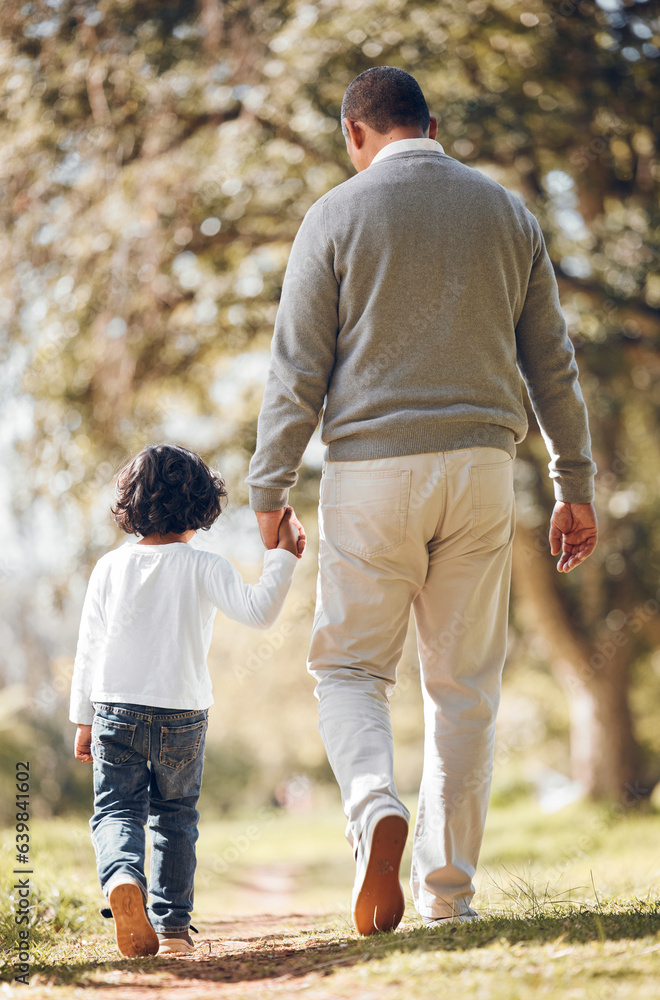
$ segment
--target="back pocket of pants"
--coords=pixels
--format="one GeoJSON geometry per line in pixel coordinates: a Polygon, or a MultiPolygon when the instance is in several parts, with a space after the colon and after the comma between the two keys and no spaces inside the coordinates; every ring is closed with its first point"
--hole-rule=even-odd
{"type": "Polygon", "coordinates": [[[470,471],[472,494],[472,523],[471,534],[476,538],[494,547],[498,547],[505,544],[510,540],[512,532],[512,516],[514,500],[513,483],[513,459],[506,462],[472,467],[470,471]]]}
{"type": "Polygon", "coordinates": [[[337,544],[339,549],[367,559],[386,553],[404,541],[406,533],[411,474],[410,470],[340,470],[335,473],[337,525],[337,544]]]}
{"type": "Polygon", "coordinates": [[[174,769],[178,769],[193,761],[197,757],[207,725],[207,721],[203,720],[187,726],[171,727],[163,726],[161,730],[159,761],[162,765],[174,769]]]}
{"type": "Polygon", "coordinates": [[[126,723],[95,716],[92,725],[92,753],[94,758],[116,764],[125,763],[134,754],[133,743],[137,726],[133,724],[126,723]]]}

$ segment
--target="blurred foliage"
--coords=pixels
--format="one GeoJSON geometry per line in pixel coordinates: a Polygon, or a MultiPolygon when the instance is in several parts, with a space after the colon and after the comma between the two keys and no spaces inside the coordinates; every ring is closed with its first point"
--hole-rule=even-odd
{"type": "MultiPolygon", "coordinates": [[[[68,560],[56,560],[38,583],[28,577],[7,605],[27,653],[22,671],[34,687],[52,667],[54,653],[70,653],[71,631],[51,637],[33,621],[45,587],[55,608],[79,607],[81,590],[71,590],[81,555],[87,565],[116,538],[107,525],[107,484],[118,462],[149,440],[168,436],[196,448],[224,471],[238,503],[246,498],[242,482],[253,447],[267,351],[289,247],[305,211],[320,195],[352,174],[337,119],[344,89],[359,72],[377,63],[402,66],[416,75],[438,120],[444,150],[518,191],[542,223],[557,275],[590,411],[598,478],[602,542],[588,565],[556,584],[571,626],[593,645],[625,630],[625,652],[631,666],[658,644],[660,603],[655,603],[660,535],[660,462],[658,455],[660,256],[659,180],[656,136],[660,119],[660,19],[656,0],[469,0],[320,0],[314,4],[297,0],[167,0],[159,5],[123,0],[82,3],[69,0],[4,1],[0,17],[0,185],[0,327],[7,358],[3,385],[15,408],[20,459],[11,497],[21,531],[29,532],[38,509],[56,506],[68,560]],[[632,630],[629,616],[647,607],[643,628],[632,630]]],[[[543,534],[552,499],[542,438],[533,429],[519,453],[517,490],[521,523],[543,534]]],[[[317,468],[305,465],[294,501],[309,514],[316,500],[317,468]]],[[[534,636],[518,635],[517,656],[534,656],[534,636]]]]}

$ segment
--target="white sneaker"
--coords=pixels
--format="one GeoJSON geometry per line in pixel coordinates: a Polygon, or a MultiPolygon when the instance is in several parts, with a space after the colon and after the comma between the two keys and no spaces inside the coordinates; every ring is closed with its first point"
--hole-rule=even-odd
{"type": "Polygon", "coordinates": [[[352,910],[354,924],[359,934],[366,936],[382,931],[390,931],[397,927],[404,914],[405,902],[399,879],[399,868],[408,833],[408,824],[402,814],[377,815],[372,830],[366,829],[362,835],[358,844],[356,862],[357,866],[353,893],[352,910]]]}
{"type": "Polygon", "coordinates": [[[426,928],[431,928],[448,924],[455,923],[472,922],[481,919],[479,914],[475,911],[470,909],[468,913],[436,918],[421,917],[426,928]]]}
{"type": "Polygon", "coordinates": [[[158,938],[147,914],[144,897],[140,886],[130,875],[119,874],[106,886],[107,896],[115,925],[117,947],[122,955],[130,957],[155,955],[159,949],[158,938]]]}
{"type": "Polygon", "coordinates": [[[189,934],[185,937],[172,937],[165,934],[158,934],[159,946],[158,951],[158,955],[189,954],[195,952],[195,946],[189,934]]]}

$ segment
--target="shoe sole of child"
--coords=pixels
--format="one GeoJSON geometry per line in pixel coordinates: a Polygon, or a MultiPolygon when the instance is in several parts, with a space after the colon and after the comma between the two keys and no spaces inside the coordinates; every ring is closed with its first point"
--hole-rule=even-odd
{"type": "Polygon", "coordinates": [[[147,915],[141,890],[135,883],[122,883],[112,889],[109,896],[109,901],[115,923],[116,938],[117,946],[121,954],[126,957],[148,956],[157,954],[159,947],[159,941],[147,915]]]}
{"type": "Polygon", "coordinates": [[[374,829],[366,872],[355,904],[353,916],[355,927],[360,935],[365,936],[395,929],[402,919],[405,909],[405,902],[399,879],[400,864],[408,833],[408,824],[402,816],[388,815],[379,821],[374,829]]]}

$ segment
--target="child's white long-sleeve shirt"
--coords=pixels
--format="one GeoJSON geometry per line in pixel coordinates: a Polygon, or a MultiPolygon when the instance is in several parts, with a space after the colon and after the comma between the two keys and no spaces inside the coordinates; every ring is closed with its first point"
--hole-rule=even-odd
{"type": "Polygon", "coordinates": [[[297,558],[285,549],[266,550],[262,577],[256,585],[245,584],[236,568],[224,557],[183,543],[147,545],[127,543],[103,556],[92,571],[83,608],[72,682],[70,720],[78,724],[91,724],[94,714],[92,702],[128,703],[186,710],[204,710],[214,702],[207,660],[215,614],[218,609],[229,618],[258,629],[271,627],[279,614],[289,590],[297,558]]]}

